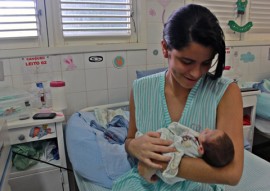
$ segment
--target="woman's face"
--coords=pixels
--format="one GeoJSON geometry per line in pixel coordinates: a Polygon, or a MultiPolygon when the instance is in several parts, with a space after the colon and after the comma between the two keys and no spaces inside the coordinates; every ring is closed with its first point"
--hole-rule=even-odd
{"type": "Polygon", "coordinates": [[[167,55],[169,62],[169,70],[173,77],[173,78],[178,84],[187,89],[190,89],[194,87],[196,83],[202,76],[208,72],[211,66],[212,61],[213,57],[213,52],[212,48],[203,46],[197,43],[193,42],[189,44],[189,46],[181,50],[181,51],[173,49],[174,50],[167,50],[167,55]]]}

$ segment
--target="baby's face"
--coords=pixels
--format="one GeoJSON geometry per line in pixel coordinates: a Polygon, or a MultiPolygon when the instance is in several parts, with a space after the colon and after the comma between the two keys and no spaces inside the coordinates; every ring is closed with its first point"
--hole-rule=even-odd
{"type": "Polygon", "coordinates": [[[199,142],[201,143],[205,142],[209,142],[213,141],[218,137],[223,135],[223,131],[217,129],[213,130],[207,128],[201,132],[198,137],[199,142]]]}

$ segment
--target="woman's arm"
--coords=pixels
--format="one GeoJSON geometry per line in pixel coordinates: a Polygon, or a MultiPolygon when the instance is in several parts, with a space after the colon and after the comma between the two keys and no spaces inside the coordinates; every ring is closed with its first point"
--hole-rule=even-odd
{"type": "MultiPolygon", "coordinates": [[[[239,182],[242,175],[243,167],[244,148],[243,145],[243,106],[241,93],[237,84],[233,83],[228,87],[219,104],[217,112],[217,128],[225,131],[230,137],[234,145],[235,153],[234,158],[232,162],[226,166],[222,168],[216,168],[212,167],[205,162],[201,159],[187,158],[183,158],[179,167],[179,172],[178,176],[195,181],[202,182],[235,185],[239,182]]],[[[166,166],[164,164],[163,168],[166,166]]]]}
{"type": "Polygon", "coordinates": [[[169,147],[168,146],[172,144],[172,141],[160,139],[160,133],[156,132],[149,132],[144,135],[139,137],[135,139],[135,134],[137,130],[135,118],[135,107],[133,95],[133,91],[131,91],[130,98],[130,111],[129,128],[127,138],[125,144],[125,148],[128,153],[135,157],[140,161],[152,168],[159,169],[161,169],[161,165],[154,162],[153,163],[153,159],[160,161],[168,162],[171,159],[167,156],[164,156],[160,153],[172,152],[176,152],[175,148],[169,147]]]}

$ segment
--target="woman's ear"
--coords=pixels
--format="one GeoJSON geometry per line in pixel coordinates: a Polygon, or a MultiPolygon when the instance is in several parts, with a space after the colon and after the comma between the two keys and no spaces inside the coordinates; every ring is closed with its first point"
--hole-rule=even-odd
{"type": "Polygon", "coordinates": [[[201,143],[198,147],[198,151],[200,155],[203,155],[204,153],[204,149],[201,143]]]}
{"type": "Polygon", "coordinates": [[[161,42],[162,50],[164,57],[164,58],[168,58],[168,51],[166,41],[163,39],[161,42]]]}

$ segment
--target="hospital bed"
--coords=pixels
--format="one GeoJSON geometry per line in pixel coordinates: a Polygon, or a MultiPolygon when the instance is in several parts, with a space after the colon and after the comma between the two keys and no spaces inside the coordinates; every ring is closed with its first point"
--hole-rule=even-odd
{"type": "MultiPolygon", "coordinates": [[[[97,135],[97,134],[93,136],[89,130],[89,123],[94,117],[93,112],[94,114],[95,109],[110,109],[121,108],[128,109],[128,102],[123,102],[121,103],[111,104],[85,108],[78,112],[72,115],[67,124],[65,136],[66,136],[66,142],[68,155],[72,165],[77,185],[80,191],[109,191],[111,183],[123,172],[117,172],[113,175],[108,175],[109,171],[103,167],[107,165],[107,168],[113,168],[113,163],[111,167],[107,164],[103,164],[101,160],[98,159],[97,155],[100,150],[95,149],[95,145],[92,144],[97,135]],[[95,157],[98,166],[91,165],[95,157]],[[102,177],[101,171],[105,172],[102,177]],[[83,121],[81,118],[83,115],[83,121]]],[[[226,191],[270,191],[270,183],[269,179],[270,175],[270,163],[245,150],[244,153],[244,168],[242,178],[237,186],[225,186],[226,191]]],[[[128,166],[121,157],[127,157],[124,151],[124,143],[116,148],[114,153],[115,154],[120,157],[119,161],[123,161],[120,171],[124,171],[127,170],[128,166]],[[115,153],[115,152],[119,152],[119,154],[115,153]]],[[[126,111],[128,115],[128,111],[126,111]]]]}

